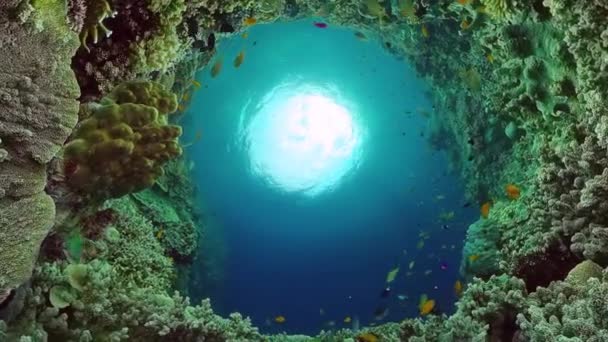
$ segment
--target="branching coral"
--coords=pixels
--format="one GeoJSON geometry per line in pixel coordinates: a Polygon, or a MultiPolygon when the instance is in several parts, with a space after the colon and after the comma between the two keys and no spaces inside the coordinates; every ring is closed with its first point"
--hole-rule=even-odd
{"type": "Polygon", "coordinates": [[[170,159],[180,155],[182,151],[176,139],[182,134],[179,126],[168,125],[166,115],[175,111],[177,107],[176,97],[162,88],[158,83],[136,81],[126,83],[116,88],[99,104],[91,104],[85,109],[91,112],[90,116],[82,121],[65,148],[64,157],[69,184],[79,191],[97,198],[119,197],[129,193],[139,191],[152,185],[162,173],[162,165],[170,159]]]}

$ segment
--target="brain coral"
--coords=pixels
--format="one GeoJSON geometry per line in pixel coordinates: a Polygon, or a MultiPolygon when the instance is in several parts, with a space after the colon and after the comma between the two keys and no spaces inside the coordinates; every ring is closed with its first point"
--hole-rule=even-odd
{"type": "Polygon", "coordinates": [[[160,84],[146,81],[131,81],[118,86],[99,104],[90,104],[81,108],[85,113],[90,112],[88,117],[82,121],[65,148],[64,155],[66,177],[70,185],[84,194],[103,199],[120,197],[126,194],[139,191],[152,185],[163,172],[162,165],[170,159],[181,155],[182,151],[176,139],[181,135],[181,127],[167,124],[167,114],[174,112],[177,107],[176,96],[163,88],[160,84]]]}

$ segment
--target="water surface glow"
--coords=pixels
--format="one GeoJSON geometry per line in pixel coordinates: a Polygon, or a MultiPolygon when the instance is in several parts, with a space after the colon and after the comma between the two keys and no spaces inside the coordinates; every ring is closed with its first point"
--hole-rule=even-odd
{"type": "Polygon", "coordinates": [[[344,177],[357,168],[361,161],[363,136],[363,131],[357,119],[355,105],[343,98],[336,86],[329,84],[320,84],[298,80],[287,80],[276,86],[267,93],[249,114],[249,106],[245,106],[242,115],[242,120],[249,116],[249,120],[241,128],[240,136],[244,141],[250,161],[251,172],[265,180],[270,186],[285,192],[299,192],[309,196],[314,196],[336,188],[344,177]]]}

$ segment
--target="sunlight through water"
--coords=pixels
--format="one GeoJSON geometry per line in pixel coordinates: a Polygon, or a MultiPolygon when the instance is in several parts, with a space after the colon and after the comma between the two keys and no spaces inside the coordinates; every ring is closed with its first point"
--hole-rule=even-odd
{"type": "Polygon", "coordinates": [[[357,168],[361,160],[363,137],[363,128],[357,117],[355,105],[344,99],[335,85],[307,83],[300,80],[290,80],[278,85],[265,95],[252,110],[248,106],[243,110],[240,131],[250,163],[251,171],[257,176],[261,177],[271,186],[285,192],[299,192],[309,196],[315,196],[337,187],[343,178],[357,168]]]}

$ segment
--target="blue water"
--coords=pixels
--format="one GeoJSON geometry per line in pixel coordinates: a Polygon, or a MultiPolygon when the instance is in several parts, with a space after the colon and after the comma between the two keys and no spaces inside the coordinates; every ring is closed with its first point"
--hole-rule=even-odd
{"type": "MultiPolygon", "coordinates": [[[[420,112],[432,110],[425,95],[426,87],[407,64],[389,55],[373,37],[363,42],[346,28],[317,28],[309,21],[253,26],[247,39],[238,36],[220,41],[216,57],[223,60],[222,72],[215,78],[210,77],[209,67],[196,76],[203,85],[195,94],[184,119],[184,142],[193,141],[198,133],[202,138],[186,149],[195,164],[194,174],[210,240],[203,244],[193,278],[198,278],[211,267],[215,284],[192,281],[190,292],[195,300],[210,295],[215,309],[222,315],[237,311],[249,316],[262,331],[315,334],[322,329],[351,327],[342,321],[346,316],[357,317],[363,326],[374,322],[374,310],[383,304],[390,309],[385,321],[395,321],[418,315],[418,297],[424,293],[436,300],[441,311],[451,313],[455,299],[453,285],[458,276],[458,266],[465,228],[478,216],[477,209],[465,208],[461,182],[448,172],[445,156],[430,149],[425,139],[426,121],[420,112]],[[356,143],[348,158],[339,162],[326,178],[335,177],[332,183],[313,193],[286,186],[263,171],[266,164],[252,162],[252,152],[260,146],[267,157],[287,158],[290,162],[270,161],[288,169],[286,179],[297,183],[299,169],[305,172],[317,150],[313,149],[296,169],[290,167],[298,155],[281,156],[268,141],[256,143],[252,124],[273,96],[290,87],[294,89],[314,89],[319,93],[331,97],[350,112],[355,126],[352,130],[356,143]],[[380,298],[388,271],[398,265],[402,266],[388,298],[380,298]],[[443,229],[439,214],[454,210],[454,218],[447,223],[448,229],[443,229]],[[231,63],[240,51],[246,52],[243,64],[237,69],[231,63]],[[421,230],[430,235],[421,249],[416,248],[421,230]],[[267,323],[278,315],[286,317],[285,324],[267,323]],[[448,263],[447,271],[439,269],[442,262],[448,263]],[[399,300],[397,294],[407,295],[409,299],[399,300]],[[410,261],[416,261],[412,270],[407,269],[410,261]]],[[[260,132],[280,131],[281,125],[276,125],[260,132]]]]}

